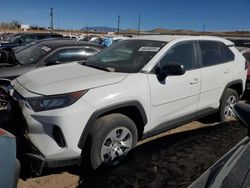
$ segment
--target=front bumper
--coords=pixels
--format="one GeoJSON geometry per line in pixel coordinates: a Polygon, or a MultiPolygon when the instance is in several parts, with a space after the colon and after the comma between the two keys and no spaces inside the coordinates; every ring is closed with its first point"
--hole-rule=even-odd
{"type": "Polygon", "coordinates": [[[81,99],[69,107],[47,111],[39,112],[35,112],[29,108],[24,98],[15,91],[11,99],[8,107],[10,120],[12,125],[19,125],[15,129],[25,137],[30,148],[25,150],[26,156],[34,161],[38,162],[41,168],[46,167],[52,168],[71,165],[80,163],[81,157],[81,149],[77,146],[87,121],[95,109],[85,101],[81,99]]]}

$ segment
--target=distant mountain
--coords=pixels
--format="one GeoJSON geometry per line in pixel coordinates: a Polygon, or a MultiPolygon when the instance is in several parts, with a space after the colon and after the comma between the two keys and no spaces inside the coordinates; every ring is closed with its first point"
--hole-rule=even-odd
{"type": "MultiPolygon", "coordinates": [[[[98,26],[94,27],[88,27],[88,31],[92,31],[105,32],[115,32],[118,30],[115,28],[108,27],[102,26],[98,26]]],[[[85,31],[87,30],[85,26],[84,28],[81,29],[85,31]]]]}
{"type": "Polygon", "coordinates": [[[193,30],[187,30],[181,29],[173,30],[162,28],[157,28],[152,30],[149,32],[164,34],[179,34],[177,35],[183,34],[183,35],[195,33],[194,32],[193,30]]]}

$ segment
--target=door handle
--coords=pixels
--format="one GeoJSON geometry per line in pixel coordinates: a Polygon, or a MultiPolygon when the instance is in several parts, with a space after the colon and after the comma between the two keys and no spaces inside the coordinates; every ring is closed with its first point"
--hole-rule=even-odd
{"type": "Polygon", "coordinates": [[[224,72],[224,74],[226,74],[230,73],[230,70],[229,69],[225,69],[224,72]]]}
{"type": "Polygon", "coordinates": [[[194,78],[190,83],[190,85],[194,85],[199,83],[199,79],[198,78],[194,78]]]}

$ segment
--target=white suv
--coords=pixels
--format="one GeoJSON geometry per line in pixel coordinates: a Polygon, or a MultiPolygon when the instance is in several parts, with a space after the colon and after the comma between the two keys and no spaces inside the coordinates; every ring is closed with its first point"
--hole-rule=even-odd
{"type": "Polygon", "coordinates": [[[90,161],[93,168],[98,168],[101,164],[114,165],[120,162],[129,151],[136,146],[137,141],[156,134],[176,127],[200,117],[217,112],[222,122],[232,117],[231,107],[236,103],[244,91],[246,79],[246,67],[244,58],[230,41],[218,37],[198,36],[145,36],[138,38],[125,40],[113,45],[87,60],[85,64],[76,63],[59,65],[54,67],[42,68],[28,73],[13,81],[12,100],[11,105],[16,114],[21,109],[21,116],[25,123],[25,136],[32,145],[32,157],[41,160],[46,167],[64,166],[80,162],[82,151],[87,152],[90,158],[83,158],[83,162],[90,161]]]}

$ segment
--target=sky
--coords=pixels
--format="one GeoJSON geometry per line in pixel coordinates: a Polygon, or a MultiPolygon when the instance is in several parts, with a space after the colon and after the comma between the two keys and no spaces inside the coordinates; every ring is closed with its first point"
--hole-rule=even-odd
{"type": "Polygon", "coordinates": [[[118,14],[120,17],[120,29],[136,29],[138,25],[138,18],[141,14],[141,30],[150,30],[155,28],[178,29],[185,29],[198,31],[202,31],[204,26],[206,31],[219,31],[250,30],[250,0],[105,0],[77,0],[28,0],[0,0],[0,22],[9,22],[13,20],[21,21],[23,24],[34,25],[49,27],[50,23],[50,16],[49,14],[50,8],[54,8],[54,28],[73,29],[80,29],[87,26],[89,27],[98,26],[117,27],[118,14]]]}

